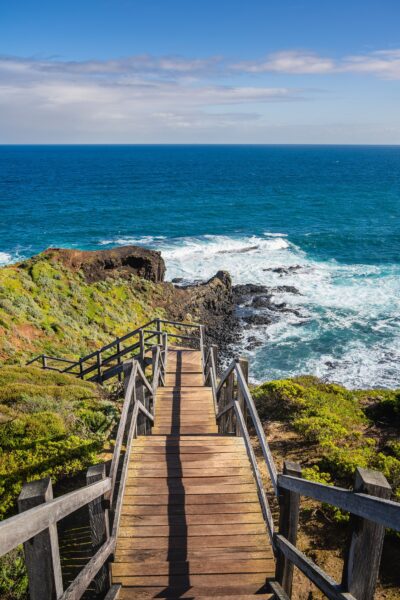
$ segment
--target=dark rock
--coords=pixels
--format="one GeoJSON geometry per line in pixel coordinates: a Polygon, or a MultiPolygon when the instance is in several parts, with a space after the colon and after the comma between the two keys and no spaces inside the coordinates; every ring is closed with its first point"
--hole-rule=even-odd
{"type": "Polygon", "coordinates": [[[181,277],[178,277],[171,280],[171,282],[175,284],[181,283],[185,280],[181,277]]]}
{"type": "Polygon", "coordinates": [[[294,286],[285,285],[281,285],[271,289],[271,292],[276,293],[290,293],[296,295],[302,295],[300,291],[294,286]]]}
{"type": "Polygon", "coordinates": [[[303,267],[300,265],[295,265],[287,267],[266,268],[262,270],[276,273],[280,275],[280,276],[284,275],[288,275],[292,273],[302,269],[303,267]]]}
{"type": "Polygon", "coordinates": [[[250,325],[268,325],[272,323],[274,321],[269,316],[265,314],[255,313],[256,314],[249,315],[242,318],[244,322],[245,322],[250,325]]]}
{"type": "Polygon", "coordinates": [[[134,246],[124,246],[108,250],[92,251],[84,251],[68,249],[50,248],[44,252],[51,258],[61,262],[70,269],[77,271],[82,271],[88,283],[102,281],[109,277],[120,277],[129,279],[132,274],[156,283],[163,282],[165,273],[165,264],[160,252],[134,246]]]}
{"type": "Polygon", "coordinates": [[[256,336],[252,336],[248,338],[246,348],[248,350],[252,350],[263,345],[263,342],[255,337],[256,336]]]}

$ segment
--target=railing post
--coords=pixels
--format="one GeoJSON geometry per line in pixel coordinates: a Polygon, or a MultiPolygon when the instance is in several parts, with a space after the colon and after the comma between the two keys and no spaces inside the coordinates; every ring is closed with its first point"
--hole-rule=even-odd
{"type": "Polygon", "coordinates": [[[218,374],[218,346],[214,344],[210,346],[211,351],[213,354],[215,370],[215,376],[219,375],[218,374]]]}
{"type": "MultiPolygon", "coordinates": [[[[104,507],[103,499],[100,497],[89,503],[88,508],[93,554],[95,554],[109,537],[109,529],[108,512],[104,507]]],[[[108,568],[107,564],[104,564],[93,579],[97,594],[105,594],[110,586],[108,568]]],[[[92,466],[87,471],[86,480],[87,486],[98,481],[105,479],[106,475],[106,468],[104,463],[92,466]]]]}
{"type": "Polygon", "coordinates": [[[164,375],[167,370],[168,348],[168,335],[165,331],[162,335],[162,342],[164,353],[164,375]]]}
{"type": "Polygon", "coordinates": [[[140,344],[139,357],[140,364],[143,369],[144,367],[145,350],[144,337],[144,332],[142,328],[139,332],[139,340],[140,344]]]}
{"type": "Polygon", "coordinates": [[[101,383],[102,383],[101,365],[102,363],[101,351],[97,351],[97,370],[98,382],[101,383]]]}
{"type": "Polygon", "coordinates": [[[126,394],[129,382],[129,381],[133,366],[133,362],[131,358],[130,360],[124,362],[123,364],[124,384],[124,394],[126,394]]]}
{"type": "MultiPolygon", "coordinates": [[[[227,378],[226,382],[225,393],[225,406],[229,404],[234,398],[234,378],[236,372],[232,371],[227,378]]],[[[232,433],[233,427],[233,411],[228,411],[222,418],[224,421],[224,433],[232,433]]]]}
{"type": "Polygon", "coordinates": [[[157,335],[157,344],[161,344],[162,325],[160,318],[156,318],[156,329],[159,333],[159,335],[157,335]]]}
{"type": "MultiPolygon", "coordinates": [[[[280,512],[279,521],[279,533],[287,539],[291,544],[296,545],[299,519],[300,497],[298,493],[278,488],[280,512]]],[[[291,597],[294,565],[278,550],[275,577],[289,597],[291,597]]],[[[288,475],[301,478],[301,468],[299,464],[289,461],[285,461],[283,471],[284,475],[288,475]]]]}
{"type": "Polygon", "coordinates": [[[42,368],[45,369],[47,368],[47,358],[43,353],[42,358],[42,368]]]}
{"type": "MultiPolygon", "coordinates": [[[[117,362],[118,366],[120,366],[122,361],[121,358],[120,354],[121,350],[121,346],[119,338],[116,338],[116,344],[117,358],[117,362]]],[[[122,378],[122,374],[120,371],[118,374],[118,381],[121,382],[122,378]]]]}
{"type": "Polygon", "coordinates": [[[79,358],[79,378],[83,379],[83,363],[82,358],[79,358]]]}
{"type": "MultiPolygon", "coordinates": [[[[378,576],[385,531],[384,526],[351,514],[351,523],[353,531],[346,559],[344,565],[342,583],[343,587],[355,597],[364,600],[373,600],[378,576]]],[[[357,467],[355,475],[354,491],[359,493],[368,494],[386,499],[390,498],[392,491],[391,487],[382,473],[357,467]]]]}
{"type": "MultiPolygon", "coordinates": [[[[243,416],[245,422],[247,425],[247,407],[245,399],[241,389],[240,385],[238,385],[238,400],[243,416]]],[[[239,362],[241,369],[243,373],[246,384],[248,383],[248,377],[249,369],[248,360],[244,358],[239,358],[239,362]]],[[[240,428],[236,427],[236,434],[239,438],[242,436],[240,428]]]]}
{"type": "MultiPolygon", "coordinates": [[[[57,529],[57,524],[52,524],[48,529],[44,530],[31,539],[24,543],[25,562],[28,574],[30,600],[52,600],[60,597],[63,592],[63,587],[57,529]]],[[[18,507],[20,513],[53,499],[53,491],[50,477],[39,480],[25,483],[18,499],[18,507]]]]}

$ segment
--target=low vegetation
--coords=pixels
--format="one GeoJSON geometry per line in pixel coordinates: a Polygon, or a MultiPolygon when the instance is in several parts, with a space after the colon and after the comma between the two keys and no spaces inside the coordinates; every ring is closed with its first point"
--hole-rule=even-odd
{"type": "Polygon", "coordinates": [[[288,380],[272,381],[257,387],[253,393],[261,419],[286,422],[300,437],[307,449],[304,453],[303,474],[307,478],[323,482],[351,485],[356,466],[374,469],[382,471],[392,485],[395,494],[400,501],[400,445],[395,425],[400,426],[400,391],[387,390],[371,391],[350,391],[340,385],[324,383],[313,376],[303,376],[288,380]]]}
{"type": "MultiPolygon", "coordinates": [[[[99,386],[78,380],[71,376],[32,368],[22,368],[14,366],[4,366],[0,372],[0,519],[10,516],[16,511],[16,500],[24,482],[49,476],[55,484],[67,476],[75,475],[96,462],[111,428],[117,417],[118,409],[114,402],[109,401],[99,386]]],[[[0,598],[25,598],[27,585],[21,548],[17,548],[0,560],[0,598]]]]}
{"type": "Polygon", "coordinates": [[[149,315],[165,317],[163,306],[165,291],[160,285],[133,275],[128,278],[110,277],[98,282],[88,283],[83,273],[63,264],[56,253],[47,252],[34,257],[18,265],[13,265],[0,269],[0,364],[11,364],[24,361],[39,353],[77,358],[105,344],[118,335],[122,335],[144,323],[149,315]]]}

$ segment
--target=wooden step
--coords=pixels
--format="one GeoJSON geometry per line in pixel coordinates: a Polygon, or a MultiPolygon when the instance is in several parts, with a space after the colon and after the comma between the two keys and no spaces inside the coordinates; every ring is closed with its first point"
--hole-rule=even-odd
{"type": "Polygon", "coordinates": [[[178,600],[178,598],[183,598],[195,600],[226,600],[230,598],[234,600],[271,600],[275,597],[270,594],[261,592],[265,588],[257,588],[255,592],[255,585],[248,586],[246,585],[239,588],[226,587],[209,587],[205,588],[201,587],[190,586],[189,590],[176,589],[163,586],[159,587],[123,587],[119,593],[118,600],[148,600],[152,598],[167,598],[170,600],[178,600]]]}
{"type": "Polygon", "coordinates": [[[207,504],[222,503],[227,504],[239,502],[258,502],[258,496],[254,485],[251,492],[239,492],[231,490],[225,493],[216,492],[208,494],[199,493],[195,494],[189,494],[183,497],[180,495],[163,494],[153,495],[154,494],[139,495],[134,492],[133,488],[127,488],[125,496],[125,503],[133,503],[143,505],[170,505],[182,505],[186,506],[190,504],[207,504]],[[137,496],[134,500],[129,496],[137,496]]]}
{"type": "Polygon", "coordinates": [[[186,561],[161,562],[133,563],[129,561],[125,562],[120,561],[112,565],[112,576],[116,581],[121,577],[133,576],[162,575],[184,575],[188,572],[191,575],[210,574],[262,573],[270,572],[274,567],[274,562],[273,557],[249,560],[237,559],[231,557],[225,558],[219,557],[197,559],[186,561]]]}
{"type": "Polygon", "coordinates": [[[262,524],[264,523],[262,515],[258,507],[257,511],[252,513],[250,512],[242,514],[238,512],[234,513],[220,513],[214,514],[210,512],[205,514],[186,514],[183,512],[177,515],[163,514],[165,515],[156,515],[152,514],[144,516],[142,515],[126,515],[123,511],[121,518],[121,526],[127,526],[132,527],[136,525],[141,525],[152,526],[156,525],[173,527],[182,525],[182,523],[189,525],[207,525],[218,524],[257,523],[262,524]]]}
{"type": "MultiPolygon", "coordinates": [[[[231,515],[237,515],[245,518],[249,514],[260,512],[260,506],[258,501],[254,502],[240,500],[236,502],[225,502],[200,504],[190,503],[186,502],[184,503],[172,505],[167,504],[151,505],[146,505],[142,503],[124,503],[122,509],[122,515],[142,516],[151,516],[156,519],[159,516],[169,516],[172,518],[176,515],[184,515],[188,518],[192,515],[196,515],[201,517],[210,515],[212,518],[216,518],[231,515]]],[[[223,501],[227,496],[223,495],[223,501]]]]}
{"type": "Polygon", "coordinates": [[[167,371],[165,378],[165,388],[170,386],[175,388],[179,387],[202,387],[204,384],[204,378],[202,373],[179,373],[181,372],[173,373],[168,373],[167,371]]]}
{"type": "MultiPolygon", "coordinates": [[[[213,596],[213,590],[218,589],[222,595],[233,593],[251,593],[255,594],[267,591],[265,581],[267,573],[231,573],[228,578],[225,573],[217,575],[163,575],[153,576],[139,575],[135,576],[123,575],[113,578],[113,583],[120,583],[124,586],[129,587],[135,587],[145,588],[141,591],[158,588],[157,597],[185,597],[189,592],[191,596],[206,592],[213,596]],[[168,595],[163,596],[163,593],[168,595]]],[[[269,576],[273,575],[272,571],[269,576]]]]}
{"type": "MultiPolygon", "coordinates": [[[[186,562],[194,560],[204,559],[204,552],[202,548],[180,549],[175,550],[171,548],[166,550],[150,549],[133,550],[135,549],[120,549],[116,555],[115,562],[126,562],[132,559],[137,563],[169,562],[176,560],[179,561],[185,560],[186,562]]],[[[274,556],[271,548],[266,549],[250,547],[251,548],[241,547],[211,547],[207,553],[206,559],[241,560],[247,560],[270,559],[274,556]]]]}
{"type": "MultiPolygon", "coordinates": [[[[121,525],[119,531],[119,538],[129,537],[128,538],[134,537],[171,538],[173,535],[174,538],[183,537],[187,540],[192,537],[204,536],[208,536],[212,535],[216,536],[231,535],[233,529],[231,524],[215,524],[187,525],[184,523],[176,526],[146,525],[137,525],[131,526],[125,525],[121,525]]],[[[266,527],[264,523],[237,523],[234,528],[235,535],[240,535],[244,534],[251,535],[266,534],[266,527]]]]}

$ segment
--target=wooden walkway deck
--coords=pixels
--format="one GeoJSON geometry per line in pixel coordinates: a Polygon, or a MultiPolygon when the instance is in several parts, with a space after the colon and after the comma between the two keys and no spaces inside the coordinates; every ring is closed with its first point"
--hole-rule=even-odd
{"type": "Polygon", "coordinates": [[[255,482],[242,437],[218,435],[211,388],[204,386],[200,351],[171,348],[168,353],[165,387],[158,388],[156,404],[155,423],[151,436],[141,436],[134,439],[125,491],[114,561],[111,566],[113,583],[120,583],[122,587],[118,597],[122,600],[135,598],[224,597],[246,598],[255,594],[265,598],[271,597],[265,590],[265,578],[274,576],[275,564],[260,506],[255,482]]]}

